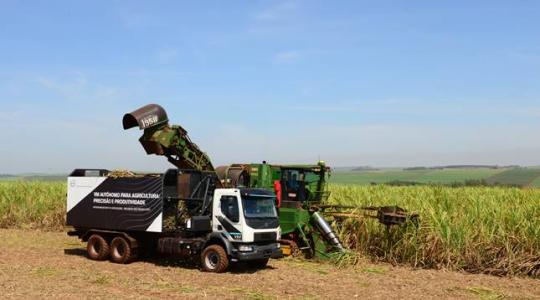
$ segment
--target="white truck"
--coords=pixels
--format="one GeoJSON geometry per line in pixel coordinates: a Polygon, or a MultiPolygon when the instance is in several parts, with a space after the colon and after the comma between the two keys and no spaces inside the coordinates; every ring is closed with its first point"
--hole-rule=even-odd
{"type": "Polygon", "coordinates": [[[242,188],[216,188],[217,178],[213,172],[171,169],[163,174],[120,174],[98,169],[75,169],[68,178],[67,211],[67,225],[74,227],[68,234],[79,238],[87,243],[88,257],[95,260],[110,260],[116,263],[129,263],[143,253],[157,253],[188,259],[194,259],[200,262],[202,270],[212,272],[225,272],[231,262],[245,261],[255,267],[264,267],[270,258],[281,258],[282,254],[279,242],[280,233],[279,222],[275,206],[275,194],[262,189],[242,188]]]}

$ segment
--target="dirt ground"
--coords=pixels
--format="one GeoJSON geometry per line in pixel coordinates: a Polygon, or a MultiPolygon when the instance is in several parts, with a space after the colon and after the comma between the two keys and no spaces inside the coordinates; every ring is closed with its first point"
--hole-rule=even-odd
{"type": "Polygon", "coordinates": [[[0,230],[0,298],[118,298],[197,298],[201,297],[231,299],[345,299],[358,298],[381,299],[391,298],[484,299],[540,299],[540,280],[525,278],[501,278],[485,275],[474,275],[456,272],[429,270],[419,270],[382,264],[369,264],[348,268],[338,268],[327,263],[317,263],[291,259],[273,260],[264,270],[255,270],[237,266],[225,274],[213,274],[200,272],[196,266],[182,265],[173,260],[159,259],[140,261],[127,265],[91,261],[85,257],[84,244],[64,233],[15,230],[0,230]]]}

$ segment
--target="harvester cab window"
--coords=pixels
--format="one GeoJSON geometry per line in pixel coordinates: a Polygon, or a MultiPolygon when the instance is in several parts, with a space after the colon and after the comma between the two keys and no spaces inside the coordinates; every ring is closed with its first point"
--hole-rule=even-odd
{"type": "Polygon", "coordinates": [[[221,210],[224,215],[231,221],[236,223],[239,222],[239,213],[238,200],[236,196],[222,196],[220,202],[221,210]]]}
{"type": "Polygon", "coordinates": [[[290,184],[291,188],[296,190],[298,187],[298,181],[299,173],[296,171],[292,171],[291,174],[289,181],[289,186],[290,184]]]}
{"type": "Polygon", "coordinates": [[[308,196],[306,189],[306,175],[303,170],[284,170],[282,180],[285,187],[282,193],[284,199],[291,201],[306,201],[308,196]]]}

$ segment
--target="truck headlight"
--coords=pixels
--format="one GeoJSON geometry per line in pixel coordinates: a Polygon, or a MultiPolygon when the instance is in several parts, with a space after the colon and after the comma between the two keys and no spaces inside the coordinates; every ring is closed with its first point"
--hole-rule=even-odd
{"type": "Polygon", "coordinates": [[[238,248],[239,251],[244,252],[249,252],[253,251],[253,247],[252,246],[244,245],[240,245],[238,248]]]}

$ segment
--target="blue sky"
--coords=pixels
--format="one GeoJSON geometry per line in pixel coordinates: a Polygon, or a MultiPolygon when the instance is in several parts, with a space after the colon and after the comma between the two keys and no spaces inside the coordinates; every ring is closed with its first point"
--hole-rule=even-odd
{"type": "Polygon", "coordinates": [[[0,173],[35,172],[65,172],[78,167],[120,168],[142,170],[161,170],[169,166],[163,158],[146,156],[137,141],[140,131],[122,131],[120,118],[126,112],[148,103],[159,103],[167,110],[171,121],[185,127],[194,141],[211,156],[215,164],[266,160],[274,163],[313,162],[320,158],[335,166],[367,165],[378,166],[409,166],[470,163],[540,165],[540,1],[149,1],[0,1],[0,122],[5,125],[0,150],[0,173]]]}

